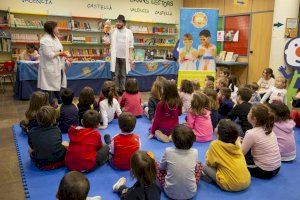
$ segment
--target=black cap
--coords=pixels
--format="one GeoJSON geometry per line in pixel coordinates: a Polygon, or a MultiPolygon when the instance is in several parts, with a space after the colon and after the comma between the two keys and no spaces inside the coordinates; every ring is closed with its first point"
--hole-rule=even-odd
{"type": "Polygon", "coordinates": [[[125,24],[125,19],[124,15],[119,15],[117,18],[117,20],[123,21],[125,24]]]}

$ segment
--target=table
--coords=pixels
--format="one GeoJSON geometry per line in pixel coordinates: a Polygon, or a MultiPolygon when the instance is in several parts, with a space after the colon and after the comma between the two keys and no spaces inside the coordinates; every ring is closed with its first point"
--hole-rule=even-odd
{"type": "MultiPolygon", "coordinates": [[[[67,78],[67,83],[68,87],[74,91],[75,96],[78,96],[82,88],[86,86],[89,86],[93,88],[96,95],[100,93],[102,85],[105,80],[109,80],[113,77],[110,71],[110,62],[100,61],[77,61],[73,62],[71,67],[68,69],[66,74],[67,78]]],[[[139,85],[140,91],[150,91],[151,87],[157,76],[163,76],[169,79],[176,79],[177,77],[179,67],[177,62],[173,61],[163,60],[154,60],[152,61],[143,61],[135,62],[135,68],[128,73],[127,76],[128,77],[137,79],[139,85]]],[[[22,100],[27,100],[33,92],[37,90],[37,77],[39,62],[37,61],[17,61],[17,71],[16,80],[15,84],[14,89],[15,98],[22,100]]]]}

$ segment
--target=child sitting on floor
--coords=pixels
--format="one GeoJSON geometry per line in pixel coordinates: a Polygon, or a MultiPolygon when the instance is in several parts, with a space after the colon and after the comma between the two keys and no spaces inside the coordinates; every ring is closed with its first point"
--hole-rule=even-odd
{"type": "Polygon", "coordinates": [[[229,78],[229,77],[231,73],[230,69],[223,67],[222,68],[218,68],[218,79],[223,78],[229,78]]]}
{"type": "Polygon", "coordinates": [[[193,88],[194,92],[199,91],[201,90],[201,86],[200,85],[199,80],[195,79],[191,81],[192,83],[193,88]]]}
{"type": "Polygon", "coordinates": [[[291,117],[295,122],[297,127],[299,128],[300,126],[300,89],[298,89],[296,95],[292,97],[292,106],[291,117]]]}
{"type": "Polygon", "coordinates": [[[280,151],[281,157],[281,161],[291,161],[295,159],[296,157],[296,145],[294,136],[294,132],[293,128],[295,127],[295,123],[290,117],[290,113],[289,109],[286,104],[280,103],[273,103],[269,105],[271,109],[275,116],[275,122],[273,127],[273,131],[276,135],[280,151]]]}
{"type": "Polygon", "coordinates": [[[46,93],[39,91],[37,91],[33,93],[30,98],[29,107],[26,111],[25,114],[26,119],[21,121],[20,124],[21,127],[24,133],[28,133],[33,127],[37,127],[38,125],[36,118],[36,115],[40,108],[43,106],[49,105],[48,97],[48,93],[46,93]]]}
{"type": "Polygon", "coordinates": [[[270,104],[276,101],[277,102],[282,102],[286,104],[286,97],[287,93],[286,86],[287,81],[284,77],[280,76],[275,79],[275,85],[274,87],[270,87],[264,95],[261,101],[261,103],[265,103],[268,98],[269,98],[269,101],[268,101],[270,104]]]}
{"type": "Polygon", "coordinates": [[[261,97],[259,93],[257,92],[259,87],[257,83],[255,82],[252,83],[248,85],[245,86],[251,89],[253,93],[251,98],[249,102],[250,103],[254,105],[258,104],[259,102],[260,104],[261,98],[261,97]]]}
{"type": "Polygon", "coordinates": [[[70,140],[69,146],[66,155],[65,161],[66,167],[70,170],[74,170],[82,172],[90,171],[94,169],[95,167],[103,165],[104,163],[108,161],[109,149],[108,145],[103,145],[101,138],[101,136],[97,130],[100,122],[100,115],[97,111],[93,110],[89,110],[84,113],[82,121],[83,127],[79,126],[71,126],[68,133],[70,140]]]}
{"type": "Polygon", "coordinates": [[[191,103],[191,108],[188,113],[187,118],[187,126],[191,128],[193,131],[196,137],[196,141],[201,142],[207,142],[212,140],[213,132],[213,128],[210,113],[210,111],[206,109],[209,107],[209,100],[208,98],[205,94],[198,92],[194,94],[191,103]]]}
{"type": "Polygon", "coordinates": [[[218,121],[218,111],[219,105],[217,97],[217,93],[214,89],[206,88],[205,88],[203,92],[208,96],[209,102],[209,107],[208,107],[211,113],[211,118],[213,129],[213,130],[217,127],[218,121]]]}
{"type": "MultiPolygon", "coordinates": [[[[113,97],[118,101],[119,101],[119,97],[116,89],[115,83],[112,81],[108,80],[103,83],[110,87],[113,93],[113,97]]],[[[99,96],[98,103],[99,108],[100,106],[100,102],[105,99],[105,98],[102,92],[101,92],[99,96]]]]}
{"type": "Polygon", "coordinates": [[[189,110],[191,106],[191,102],[193,93],[194,91],[192,82],[188,80],[182,80],[180,89],[180,93],[179,94],[183,105],[182,106],[182,113],[187,113],[189,110]]]}
{"type": "Polygon", "coordinates": [[[237,95],[237,103],[231,111],[229,112],[228,117],[228,118],[232,120],[236,120],[237,124],[239,125],[241,129],[240,134],[241,137],[244,137],[245,132],[252,128],[251,124],[248,121],[247,117],[252,105],[249,101],[251,99],[252,95],[252,91],[248,88],[244,87],[240,87],[238,90],[237,95]]]}
{"type": "Polygon", "coordinates": [[[150,93],[150,95],[147,106],[144,108],[144,112],[147,117],[148,118],[152,121],[154,117],[155,111],[158,103],[161,99],[163,88],[163,82],[158,79],[156,79],[156,80],[153,84],[150,93]]]}
{"type": "Polygon", "coordinates": [[[258,84],[259,87],[258,92],[258,93],[262,95],[265,94],[268,89],[274,86],[275,82],[274,76],[273,74],[273,70],[270,68],[265,68],[263,71],[262,76],[259,80],[257,84],[258,84]]]}
{"type": "Polygon", "coordinates": [[[229,78],[229,84],[228,86],[231,91],[231,98],[234,103],[236,103],[237,99],[238,84],[239,80],[238,80],[237,76],[233,75],[230,75],[229,78]]]}
{"type": "Polygon", "coordinates": [[[281,158],[277,140],[275,133],[272,130],[274,122],[274,116],[269,112],[269,108],[263,104],[259,104],[252,107],[248,115],[248,120],[253,127],[253,128],[247,131],[244,138],[242,142],[242,149],[245,156],[249,171],[251,175],[258,178],[269,179],[277,175],[280,169],[281,165],[281,158]]]}
{"type": "Polygon", "coordinates": [[[214,89],[214,85],[215,79],[213,76],[209,75],[207,75],[205,79],[205,87],[203,88],[207,88],[214,89]]]}
{"type": "Polygon", "coordinates": [[[229,191],[240,191],[245,189],[249,187],[251,181],[251,177],[247,168],[247,165],[241,149],[239,140],[238,139],[239,134],[234,123],[232,121],[223,119],[219,123],[216,132],[218,136],[218,139],[212,142],[206,154],[206,164],[203,169],[203,173],[204,175],[203,179],[213,181],[217,183],[221,189],[229,191]]]}
{"type": "Polygon", "coordinates": [[[113,187],[113,191],[118,193],[120,199],[127,200],[135,200],[140,199],[147,200],[160,200],[161,192],[160,188],[156,183],[156,175],[157,175],[155,162],[153,152],[137,151],[132,156],[130,160],[131,172],[132,177],[137,179],[136,183],[129,189],[126,185],[126,178],[124,177],[120,178],[117,182],[113,187]]]}
{"type": "Polygon", "coordinates": [[[119,117],[118,120],[119,128],[121,129],[121,133],[118,134],[113,137],[112,141],[110,141],[110,137],[109,135],[105,135],[105,141],[108,145],[109,143],[110,150],[110,154],[112,154],[112,157],[110,159],[110,164],[115,168],[122,170],[129,170],[130,168],[130,159],[133,154],[140,149],[141,144],[140,139],[138,135],[131,132],[134,130],[136,123],[136,117],[131,113],[127,112],[123,112],[119,117]]]}
{"type": "Polygon", "coordinates": [[[99,111],[99,108],[97,103],[95,100],[95,96],[94,91],[91,87],[85,86],[81,91],[79,95],[79,101],[77,105],[79,112],[78,110],[79,120],[79,124],[82,125],[81,123],[84,113],[88,110],[92,109],[98,111],[99,111]]]}
{"type": "Polygon", "coordinates": [[[130,112],[137,117],[141,117],[143,113],[143,110],[141,104],[142,104],[141,95],[138,88],[138,84],[136,79],[134,79],[130,78],[129,80],[128,78],[125,84],[125,91],[122,96],[120,101],[120,105],[122,109],[123,112],[130,112]]]}
{"type": "Polygon", "coordinates": [[[64,89],[61,93],[62,104],[60,108],[59,109],[59,115],[58,126],[60,129],[62,133],[67,133],[71,125],[76,126],[80,123],[79,122],[78,109],[76,105],[71,102],[73,102],[74,94],[72,90],[70,89],[64,89]]]}
{"type": "Polygon", "coordinates": [[[200,179],[202,171],[202,166],[198,158],[198,150],[192,147],[195,140],[195,136],[192,130],[188,127],[184,125],[177,125],[174,129],[172,137],[175,147],[167,147],[163,155],[159,168],[158,180],[160,184],[164,189],[167,196],[172,199],[191,199],[196,195],[197,191],[197,185],[200,179]]]}
{"type": "Polygon", "coordinates": [[[218,97],[220,104],[218,111],[218,120],[224,119],[227,118],[228,112],[229,114],[232,109],[234,104],[232,100],[230,99],[231,95],[231,90],[228,88],[225,87],[221,88],[218,94],[218,97]]]}
{"type": "MultiPolygon", "coordinates": [[[[226,87],[224,88],[228,88],[229,82],[228,78],[222,77],[224,78],[220,78],[217,80],[216,91],[218,92],[221,90],[219,89],[226,87]]],[[[231,93],[231,90],[230,91],[231,93]]]]}
{"type": "Polygon", "coordinates": [[[175,81],[171,80],[169,80],[164,82],[162,99],[158,104],[156,109],[154,118],[149,137],[151,140],[155,135],[158,140],[159,140],[163,142],[170,142],[170,137],[174,127],[179,123],[179,116],[181,115],[182,111],[182,102],[179,96],[177,88],[175,81]]]}
{"type": "Polygon", "coordinates": [[[116,113],[118,117],[122,112],[119,103],[114,97],[115,88],[113,86],[110,82],[107,81],[103,84],[102,89],[102,93],[105,99],[100,102],[100,109],[101,119],[103,124],[98,128],[102,129],[106,129],[108,127],[108,123],[110,123],[114,118],[116,113]]]}
{"type": "Polygon", "coordinates": [[[63,166],[66,152],[65,146],[69,145],[66,142],[62,143],[62,135],[60,129],[56,126],[53,125],[56,123],[56,112],[54,108],[50,106],[42,106],[36,114],[36,119],[38,123],[38,127],[32,128],[28,134],[28,143],[30,147],[29,152],[31,158],[37,167],[44,170],[49,170],[58,168],[63,166]]]}
{"type": "Polygon", "coordinates": [[[82,173],[75,171],[71,171],[64,175],[64,176],[60,182],[58,190],[56,196],[57,200],[102,200],[101,196],[89,197],[86,196],[88,195],[90,188],[90,184],[88,179],[82,173]]]}

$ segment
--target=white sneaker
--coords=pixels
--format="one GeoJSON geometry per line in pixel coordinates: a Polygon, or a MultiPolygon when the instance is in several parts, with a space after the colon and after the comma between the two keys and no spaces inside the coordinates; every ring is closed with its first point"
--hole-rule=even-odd
{"type": "Polygon", "coordinates": [[[113,191],[115,191],[115,192],[119,190],[120,186],[127,184],[126,183],[126,178],[124,177],[120,178],[113,186],[113,191]]]}

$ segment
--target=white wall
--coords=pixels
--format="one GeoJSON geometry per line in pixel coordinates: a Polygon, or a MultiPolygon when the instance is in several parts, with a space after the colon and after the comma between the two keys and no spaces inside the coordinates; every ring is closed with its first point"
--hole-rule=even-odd
{"type": "Polygon", "coordinates": [[[274,12],[273,17],[273,24],[279,22],[285,25],[278,27],[273,27],[271,45],[270,57],[269,66],[273,69],[275,76],[280,75],[280,73],[277,69],[281,66],[285,66],[284,57],[284,49],[286,44],[290,39],[284,37],[286,21],[286,18],[298,18],[300,0],[275,0],[274,12]]]}
{"type": "Polygon", "coordinates": [[[98,17],[115,19],[120,14],[122,14],[129,20],[159,22],[170,23],[179,23],[180,8],[183,4],[183,0],[1,0],[0,7],[1,10],[5,10],[9,9],[13,12],[19,12],[43,14],[56,15],[79,16],[98,17]]]}

